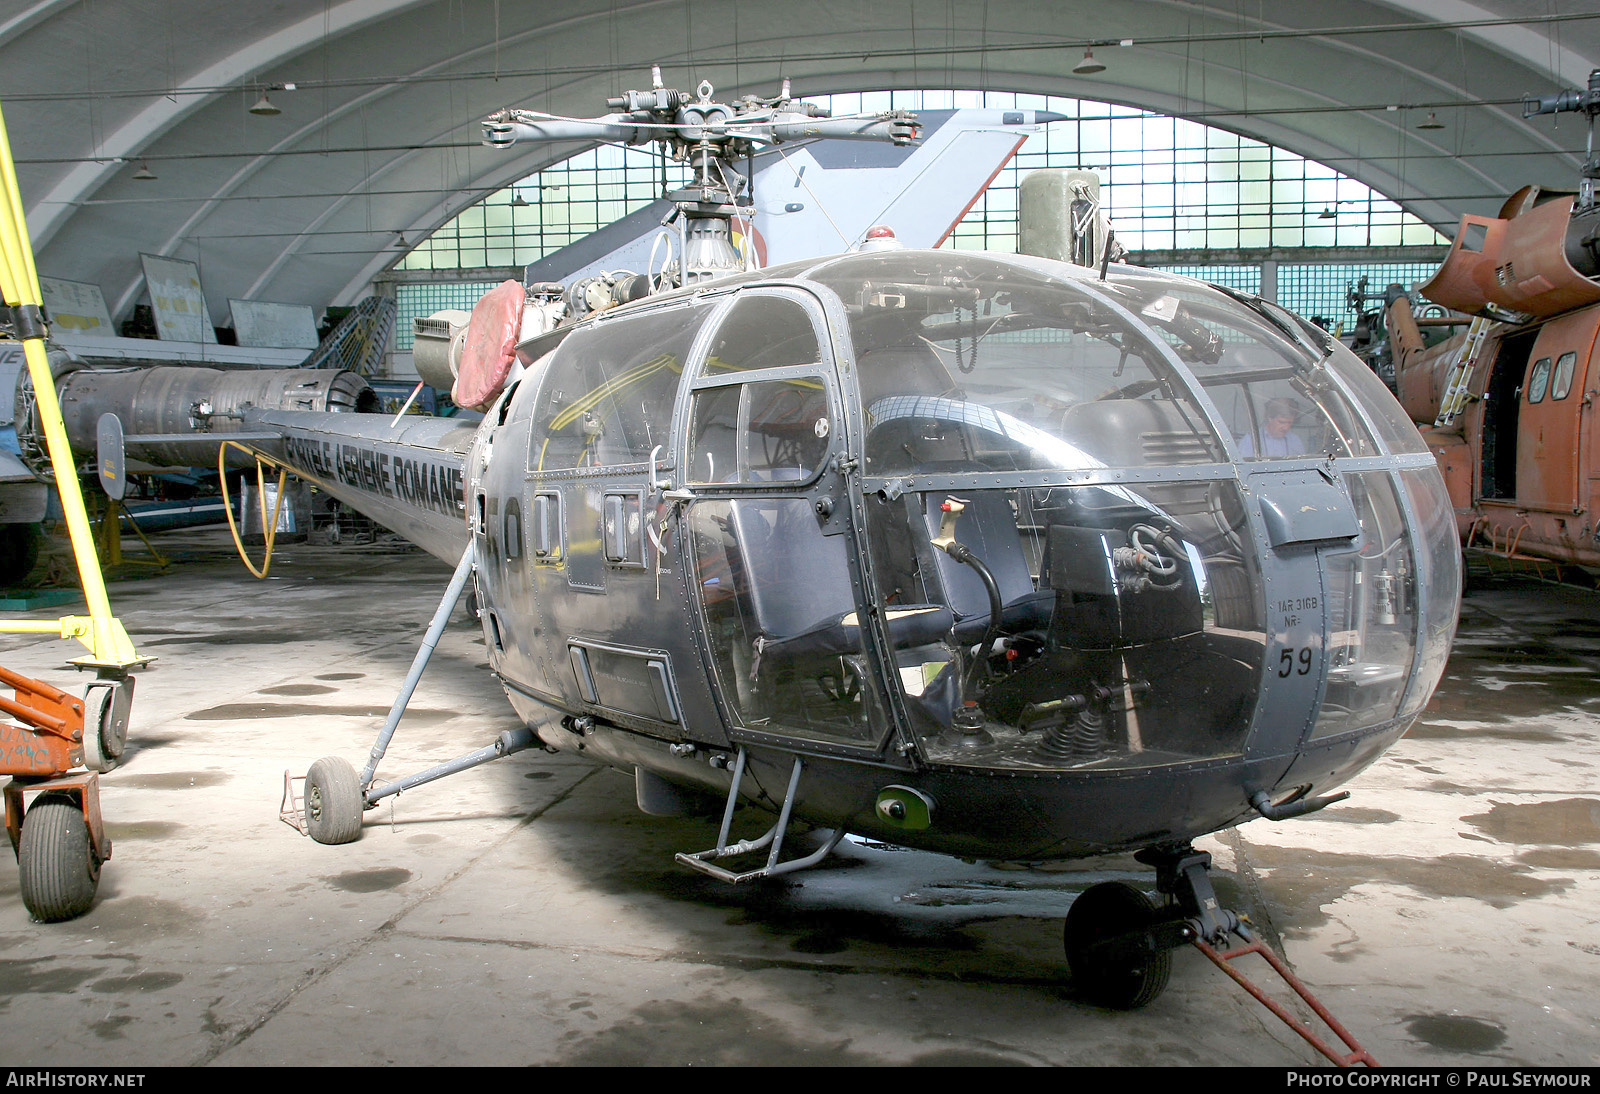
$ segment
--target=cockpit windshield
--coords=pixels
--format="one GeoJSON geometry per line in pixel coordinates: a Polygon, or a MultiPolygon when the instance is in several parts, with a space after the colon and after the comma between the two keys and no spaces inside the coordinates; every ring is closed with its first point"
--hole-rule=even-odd
{"type": "MultiPolygon", "coordinates": [[[[1330,471],[1330,461],[1415,450],[1353,358],[1287,312],[1190,280],[1124,268],[1108,276],[1024,257],[910,251],[849,256],[816,265],[801,276],[838,294],[849,328],[848,354],[840,362],[860,391],[866,544],[875,585],[866,600],[885,609],[884,643],[907,723],[933,761],[1028,768],[1125,768],[1206,761],[1243,752],[1260,704],[1278,703],[1285,688],[1326,688],[1328,706],[1314,731],[1319,738],[1368,729],[1407,713],[1409,671],[1419,657],[1417,598],[1408,590],[1419,556],[1406,533],[1398,484],[1389,470],[1330,471]],[[1266,566],[1285,593],[1268,602],[1266,566]]],[[[763,656],[755,676],[802,676],[793,665],[763,656]]]]}
{"type": "Polygon", "coordinates": [[[1264,303],[1253,307],[1211,285],[1134,272],[1107,281],[1106,289],[1149,324],[1181,357],[1217,410],[1242,460],[1375,455],[1380,449],[1327,368],[1329,354],[1293,316],[1264,303]]]}
{"type": "Polygon", "coordinates": [[[867,426],[865,452],[869,474],[893,474],[932,464],[963,463],[978,471],[1023,471],[1213,463],[1224,458],[1218,435],[1155,340],[1107,293],[1091,285],[1043,275],[989,258],[909,253],[866,265],[845,259],[809,274],[841,295],[848,311],[867,426]]]}

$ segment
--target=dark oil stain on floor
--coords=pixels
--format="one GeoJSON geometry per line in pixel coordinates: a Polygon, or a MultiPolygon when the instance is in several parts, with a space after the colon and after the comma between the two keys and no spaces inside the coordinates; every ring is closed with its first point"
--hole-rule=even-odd
{"type": "Polygon", "coordinates": [[[320,684],[287,684],[259,689],[258,694],[292,696],[304,696],[328,694],[338,692],[337,688],[320,684]]]}
{"type": "Polygon", "coordinates": [[[1600,842],[1600,800],[1585,798],[1570,798],[1556,801],[1520,804],[1493,802],[1489,813],[1469,815],[1461,819],[1502,843],[1521,844],[1550,844],[1574,846],[1600,842]]]}
{"type": "Polygon", "coordinates": [[[1336,804],[1336,806],[1314,813],[1304,819],[1308,822],[1329,822],[1359,824],[1385,824],[1397,822],[1401,819],[1399,815],[1386,810],[1366,807],[1349,807],[1336,804]]]}
{"type": "Polygon", "coordinates": [[[906,1066],[925,1067],[1023,1067],[1032,1066],[1031,1062],[999,1054],[960,1049],[946,1049],[920,1055],[907,1062],[906,1066]]]}
{"type": "Polygon", "coordinates": [[[806,1040],[788,1035],[783,1024],[734,1000],[675,1003],[650,1002],[635,1008],[629,1017],[606,1030],[580,1037],[560,1054],[563,1066],[603,1065],[610,1066],[861,1066],[886,1062],[877,1057],[849,1050],[847,1038],[830,1043],[814,1039],[806,1040]]]}
{"type": "Polygon", "coordinates": [[[336,672],[317,675],[314,679],[325,681],[345,681],[365,678],[366,674],[359,672],[336,672]]]}
{"type": "MultiPolygon", "coordinates": [[[[192,712],[184,716],[186,720],[217,721],[337,716],[365,718],[384,718],[389,712],[389,705],[368,704],[332,705],[246,702],[225,704],[192,712]]],[[[411,706],[404,716],[408,725],[415,726],[440,723],[456,716],[456,711],[411,706]]]]}
{"type": "Polygon", "coordinates": [[[286,630],[233,628],[213,634],[180,633],[168,638],[141,639],[140,648],[183,644],[239,646],[260,644],[265,645],[287,644],[305,641],[306,635],[303,629],[286,630]]]}
{"type": "Polygon", "coordinates": [[[166,972],[148,972],[123,976],[107,977],[90,984],[90,991],[107,994],[138,993],[158,990],[176,985],[184,979],[180,974],[166,972]]]}
{"type": "Polygon", "coordinates": [[[114,780],[116,786],[144,790],[165,790],[198,788],[215,786],[229,780],[232,776],[224,772],[194,771],[182,771],[139,775],[117,775],[114,780]]]}
{"type": "Polygon", "coordinates": [[[1269,872],[1261,877],[1260,885],[1269,895],[1278,924],[1286,936],[1310,929],[1329,920],[1328,907],[1359,885],[1369,883],[1407,886],[1426,896],[1475,899],[1498,909],[1572,888],[1572,880],[1542,878],[1526,865],[1493,861],[1470,855],[1447,855],[1424,859],[1391,856],[1352,855],[1295,849],[1252,846],[1245,851],[1251,867],[1269,872]]]}
{"type": "Polygon", "coordinates": [[[1582,849],[1540,848],[1521,853],[1517,857],[1517,861],[1533,867],[1560,870],[1600,870],[1600,852],[1582,849]]]}
{"type": "Polygon", "coordinates": [[[176,901],[146,896],[131,896],[102,900],[95,905],[81,922],[107,932],[127,931],[131,934],[164,937],[192,933],[207,917],[176,901]]]}
{"type": "Polygon", "coordinates": [[[403,868],[393,867],[347,872],[325,878],[333,887],[347,892],[360,893],[369,893],[393,889],[412,878],[412,871],[403,868]]]}
{"type": "MultiPolygon", "coordinates": [[[[1455,740],[1482,739],[1537,744],[1563,743],[1567,738],[1553,730],[1530,727],[1525,725],[1477,724],[1469,726],[1448,726],[1419,721],[1406,732],[1407,739],[1426,740],[1455,740]]],[[[1482,711],[1474,713],[1474,719],[1482,718],[1482,711]]],[[[1441,713],[1431,706],[1429,712],[1435,714],[1441,713]]]]}
{"type": "Polygon", "coordinates": [[[90,1031],[102,1040],[122,1040],[126,1038],[121,1029],[133,1021],[132,1016],[122,1015],[108,1017],[89,1026],[90,1031]]]}
{"type": "Polygon", "coordinates": [[[0,1006],[8,1005],[14,998],[38,994],[71,993],[100,974],[103,970],[67,965],[57,965],[52,957],[15,960],[0,960],[0,1006]]]}
{"type": "Polygon", "coordinates": [[[1404,1023],[1412,1037],[1436,1048],[1452,1052],[1487,1053],[1501,1046],[1507,1038],[1505,1028],[1494,1022],[1476,1017],[1441,1014],[1408,1015],[1404,1023]]]}
{"type": "Polygon", "coordinates": [[[107,820],[105,824],[106,830],[113,841],[152,839],[157,840],[171,838],[184,830],[185,826],[172,821],[156,821],[122,822],[107,820]]]}

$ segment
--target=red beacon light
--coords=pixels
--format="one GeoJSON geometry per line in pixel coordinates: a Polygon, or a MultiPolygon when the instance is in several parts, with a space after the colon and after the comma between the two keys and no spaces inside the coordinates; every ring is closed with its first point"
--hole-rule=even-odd
{"type": "Polygon", "coordinates": [[[905,246],[896,236],[894,229],[888,225],[880,224],[872,227],[867,231],[863,240],[853,250],[859,252],[867,252],[894,249],[901,249],[905,246]]]}

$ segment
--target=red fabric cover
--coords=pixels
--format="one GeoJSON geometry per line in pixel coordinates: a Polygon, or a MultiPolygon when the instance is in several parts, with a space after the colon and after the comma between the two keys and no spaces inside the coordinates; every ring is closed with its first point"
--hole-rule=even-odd
{"type": "Polygon", "coordinates": [[[482,296],[472,311],[464,343],[461,360],[451,393],[452,400],[459,406],[485,412],[502,390],[516,356],[515,348],[520,330],[525,296],[523,286],[516,281],[508,279],[482,296]]]}

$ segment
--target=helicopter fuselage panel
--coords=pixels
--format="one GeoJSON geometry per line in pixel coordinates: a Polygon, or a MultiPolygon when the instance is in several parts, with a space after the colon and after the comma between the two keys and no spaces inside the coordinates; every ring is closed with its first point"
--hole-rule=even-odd
{"type": "Polygon", "coordinates": [[[262,414],[285,438],[277,453],[325,489],[451,561],[473,540],[478,600],[490,664],[521,717],[546,744],[701,792],[727,794],[737,749],[748,759],[743,796],[776,809],[799,758],[793,815],[810,823],[971,857],[1065,858],[1184,840],[1255,816],[1251,800],[1320,796],[1367,765],[1415,719],[1441,675],[1458,608],[1459,572],[1448,499],[1434,462],[1395,402],[1362,364],[1286,313],[1148,270],[1107,276],[1033,258],[890,250],[800,263],[644,299],[581,323],[501,396],[472,434],[440,424],[399,427],[350,416],[262,414]],[[890,807],[901,792],[923,795],[932,820],[911,827],[890,807]]]}

